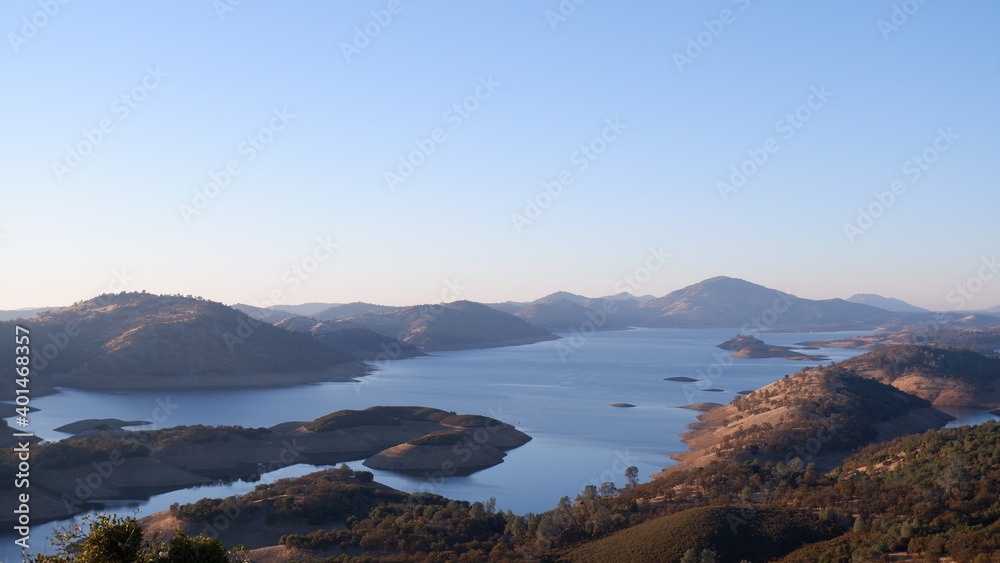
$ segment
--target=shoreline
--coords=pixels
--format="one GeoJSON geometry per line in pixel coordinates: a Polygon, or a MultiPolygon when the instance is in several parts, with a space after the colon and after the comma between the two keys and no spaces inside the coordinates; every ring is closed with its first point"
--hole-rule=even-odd
{"type": "Polygon", "coordinates": [[[331,382],[338,383],[357,382],[358,378],[370,375],[376,371],[375,367],[362,362],[353,362],[338,365],[323,371],[289,372],[278,372],[236,375],[209,375],[165,376],[161,378],[117,376],[97,378],[79,375],[55,375],[46,377],[46,382],[55,392],[59,392],[58,388],[68,388],[84,390],[118,391],[167,389],[174,390],[197,389],[201,390],[218,389],[245,389],[278,388],[294,385],[331,382]],[[162,379],[170,379],[171,385],[162,384],[162,379]]]}

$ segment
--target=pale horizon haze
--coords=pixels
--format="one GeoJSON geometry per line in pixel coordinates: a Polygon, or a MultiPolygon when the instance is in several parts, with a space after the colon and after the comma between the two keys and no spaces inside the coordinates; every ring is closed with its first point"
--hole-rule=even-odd
{"type": "Polygon", "coordinates": [[[410,0],[284,3],[189,0],[167,3],[91,3],[62,0],[11,0],[0,5],[0,69],[5,77],[0,226],[0,309],[66,305],[114,290],[191,294],[227,303],[358,302],[404,305],[462,299],[484,302],[529,301],[560,290],[596,297],[623,291],[658,296],[714,276],[731,276],[814,300],[875,293],[938,311],[1000,307],[1000,194],[996,170],[1000,148],[1000,3],[857,0],[825,4],[748,0],[684,2],[566,0],[417,3],[410,0]]]}

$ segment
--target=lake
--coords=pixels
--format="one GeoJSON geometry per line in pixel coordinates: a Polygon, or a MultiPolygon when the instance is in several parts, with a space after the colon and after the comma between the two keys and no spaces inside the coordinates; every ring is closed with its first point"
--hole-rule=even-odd
{"type": "MultiPolygon", "coordinates": [[[[236,390],[162,390],[113,393],[64,389],[61,394],[35,399],[30,430],[49,440],[67,436],[53,429],[85,417],[154,421],[145,429],[194,424],[235,424],[253,428],[293,420],[307,421],[340,409],[361,409],[376,405],[417,405],[491,416],[512,424],[534,438],[526,445],[510,451],[504,463],[469,476],[432,480],[373,470],[377,481],[405,491],[429,491],[453,498],[479,502],[495,496],[498,508],[519,513],[540,512],[553,508],[561,496],[575,497],[585,485],[612,481],[623,487],[625,467],[637,465],[641,480],[673,463],[667,456],[688,449],[678,437],[699,413],[680,406],[702,402],[728,403],[739,391],[753,390],[815,363],[773,359],[736,359],[714,346],[737,334],[737,329],[639,329],[594,333],[567,355],[567,339],[506,348],[456,351],[392,362],[359,383],[328,383],[268,389],[236,390]],[[689,377],[705,381],[701,384],[664,381],[668,377],[689,377]],[[612,403],[631,403],[635,408],[614,408],[612,403]]],[[[107,509],[127,514],[140,507],[144,516],[165,509],[173,502],[191,502],[204,497],[221,497],[251,491],[257,483],[238,482],[158,495],[146,501],[105,502],[107,509]]],[[[861,334],[856,332],[780,333],[762,335],[769,344],[789,345],[806,340],[841,338],[861,334]]],[[[263,476],[263,482],[316,471],[314,466],[296,465],[263,476]]],[[[811,351],[838,361],[860,354],[858,350],[826,349],[811,351]]],[[[52,529],[53,523],[37,526],[32,533],[32,549],[42,550],[43,538],[52,529]]],[[[12,541],[3,537],[0,558],[11,562],[17,552],[5,552],[12,541]]],[[[360,460],[349,465],[361,469],[360,460]]]]}

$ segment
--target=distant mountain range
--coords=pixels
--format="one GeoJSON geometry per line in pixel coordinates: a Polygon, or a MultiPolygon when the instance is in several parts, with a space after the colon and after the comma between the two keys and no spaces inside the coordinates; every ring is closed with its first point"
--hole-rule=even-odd
{"type": "MultiPolygon", "coordinates": [[[[596,299],[565,292],[556,292],[529,303],[510,302],[488,305],[468,301],[405,307],[393,307],[364,303],[333,304],[315,303],[278,309],[238,305],[232,307],[196,298],[135,293],[105,295],[64,308],[43,312],[26,321],[36,335],[36,370],[61,377],[55,384],[98,385],[102,379],[129,378],[126,382],[152,378],[208,378],[251,374],[320,372],[350,362],[414,356],[426,351],[480,348],[528,344],[558,338],[553,332],[584,332],[641,327],[786,329],[873,330],[880,327],[900,331],[929,320],[933,327],[976,330],[985,335],[982,347],[991,351],[994,327],[1000,326],[1000,317],[984,314],[951,313],[944,319],[896,300],[869,295],[854,296],[853,300],[879,304],[883,307],[840,299],[810,300],[735,278],[713,277],[659,298],[621,294],[596,299]],[[912,312],[890,311],[884,307],[917,310],[912,312]],[[294,310],[311,310],[311,316],[296,314],[294,310]]],[[[0,347],[0,362],[11,361],[12,349],[0,347]]]]}
{"type": "Polygon", "coordinates": [[[26,308],[11,310],[4,310],[0,311],[0,322],[14,320],[30,318],[42,313],[55,309],[54,307],[43,307],[41,308],[26,308]]]}
{"type": "Polygon", "coordinates": [[[668,327],[740,327],[749,324],[760,330],[776,328],[827,327],[851,329],[866,327],[871,328],[894,319],[893,313],[872,306],[849,302],[841,299],[819,300],[806,299],[738,279],[726,277],[715,277],[673,292],[661,298],[644,302],[640,306],[645,326],[668,327]]]}
{"type": "Polygon", "coordinates": [[[309,330],[315,337],[331,331],[347,329],[365,329],[398,340],[403,344],[422,350],[448,350],[491,347],[526,344],[558,338],[547,330],[530,324],[524,320],[482,304],[466,301],[457,301],[452,303],[395,308],[382,312],[371,312],[342,319],[323,321],[309,330]]]}
{"type": "Polygon", "coordinates": [[[889,298],[874,294],[855,294],[846,300],[850,302],[873,306],[892,312],[915,313],[925,313],[929,312],[927,309],[919,308],[899,299],[889,298]]]}

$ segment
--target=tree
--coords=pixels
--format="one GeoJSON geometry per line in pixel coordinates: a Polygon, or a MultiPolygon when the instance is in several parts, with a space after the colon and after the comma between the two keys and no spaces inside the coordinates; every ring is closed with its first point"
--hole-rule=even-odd
{"type": "Polygon", "coordinates": [[[75,526],[70,530],[58,533],[51,543],[57,547],[57,555],[37,555],[29,561],[33,563],[244,563],[247,559],[236,555],[235,550],[228,552],[220,542],[202,535],[192,538],[178,530],[176,536],[166,545],[156,541],[155,534],[152,540],[145,540],[143,529],[135,518],[104,514],[100,514],[92,518],[88,516],[83,518],[85,527],[89,524],[86,534],[81,526],[75,526]]]}
{"type": "Polygon", "coordinates": [[[856,518],[853,527],[853,532],[858,533],[862,533],[866,530],[866,525],[863,517],[859,515],[856,518]]]}
{"type": "Polygon", "coordinates": [[[137,563],[151,560],[150,545],[144,540],[143,531],[135,518],[101,514],[92,519],[85,517],[84,524],[89,523],[89,531],[86,535],[80,526],[58,533],[52,542],[58,549],[58,554],[53,556],[37,555],[34,561],[38,563],[137,563]]]}
{"type": "Polygon", "coordinates": [[[633,489],[637,486],[637,482],[638,468],[635,466],[630,466],[626,469],[625,474],[627,481],[627,488],[633,489]]]}
{"type": "Polygon", "coordinates": [[[835,522],[837,519],[837,515],[836,510],[832,507],[827,507],[820,511],[819,515],[820,519],[824,521],[835,522]]]}
{"type": "Polygon", "coordinates": [[[679,563],[699,563],[700,561],[699,552],[694,548],[689,548],[684,554],[681,559],[679,563]]]}
{"type": "Polygon", "coordinates": [[[615,482],[607,481],[601,484],[599,491],[600,495],[605,497],[614,495],[617,493],[617,489],[614,483],[615,482]]]}
{"type": "Polygon", "coordinates": [[[230,563],[227,553],[223,545],[216,540],[201,536],[191,538],[179,530],[169,544],[168,556],[166,562],[173,563],[230,563]]]}
{"type": "Polygon", "coordinates": [[[486,517],[487,513],[483,504],[479,502],[474,502],[471,506],[469,510],[469,514],[476,519],[482,519],[486,517]]]}

